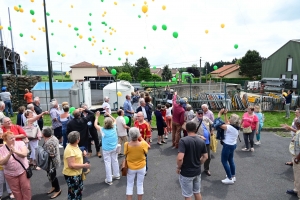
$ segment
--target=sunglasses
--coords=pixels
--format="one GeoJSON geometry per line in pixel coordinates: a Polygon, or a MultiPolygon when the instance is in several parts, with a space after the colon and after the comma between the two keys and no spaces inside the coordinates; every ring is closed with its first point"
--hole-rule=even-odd
{"type": "Polygon", "coordinates": [[[196,113],[199,115],[203,115],[203,113],[196,113]]]}

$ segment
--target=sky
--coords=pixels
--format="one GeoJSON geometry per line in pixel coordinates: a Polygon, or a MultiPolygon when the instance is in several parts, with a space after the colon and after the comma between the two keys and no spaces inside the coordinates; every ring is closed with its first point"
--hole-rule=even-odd
{"type": "MultiPolygon", "coordinates": [[[[203,68],[205,62],[231,61],[235,58],[242,58],[248,50],[256,50],[264,57],[268,57],[291,39],[300,39],[300,16],[299,12],[300,0],[250,0],[149,0],[145,1],[139,0],[75,0],[47,0],[46,9],[51,15],[47,17],[50,52],[50,57],[53,62],[53,70],[69,71],[71,66],[83,61],[89,62],[99,66],[121,66],[127,59],[131,63],[142,57],[146,57],[152,67],[161,68],[168,64],[171,68],[188,67],[194,64],[199,65],[200,56],[203,68]],[[143,14],[142,9],[144,5],[148,5],[148,11],[143,14]],[[173,38],[173,32],[178,32],[178,38],[173,38]],[[162,25],[167,25],[167,30],[162,30],[162,25]],[[157,28],[156,32],[151,28],[154,24],[157,28]],[[57,51],[66,55],[64,56],[58,55],[57,51]],[[130,55],[124,55],[127,50],[130,55]],[[236,43],[238,48],[233,48],[236,43]],[[81,34],[82,40],[77,34],[81,34]],[[165,6],[165,11],[161,8],[165,6]],[[91,26],[87,24],[91,21],[91,26]],[[207,35],[204,30],[208,30],[207,35]],[[225,27],[221,28],[222,23],[225,27]],[[75,31],[76,26],[79,30],[75,31]],[[105,22],[107,26],[101,23],[105,22]],[[92,42],[87,39],[91,38],[92,42]]],[[[3,27],[2,32],[4,45],[11,48],[11,41],[9,28],[8,7],[10,7],[13,38],[15,51],[21,55],[21,60],[28,65],[29,69],[47,71],[46,33],[39,29],[45,27],[43,0],[0,0],[0,20],[3,27]],[[15,11],[13,7],[21,5],[23,13],[15,11]],[[29,14],[31,10],[35,11],[34,15],[29,14]],[[35,24],[31,21],[35,19],[35,24]],[[19,37],[22,32],[23,37],[19,37]]]]}

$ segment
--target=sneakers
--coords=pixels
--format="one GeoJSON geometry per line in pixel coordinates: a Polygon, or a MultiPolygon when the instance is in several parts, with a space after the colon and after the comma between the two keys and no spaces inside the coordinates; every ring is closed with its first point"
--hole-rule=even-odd
{"type": "Polygon", "coordinates": [[[119,176],[114,176],[113,174],[112,179],[120,180],[121,177],[119,176]]]}
{"type": "Polygon", "coordinates": [[[60,149],[63,148],[63,147],[60,143],[59,146],[60,149]]]}
{"type": "Polygon", "coordinates": [[[151,139],[150,137],[149,142],[152,143],[152,138],[151,139]]]}
{"type": "Polygon", "coordinates": [[[231,180],[227,178],[225,178],[225,179],[220,181],[224,184],[234,184],[234,180],[232,178],[231,180]]]}
{"type": "Polygon", "coordinates": [[[110,186],[114,183],[112,182],[108,182],[107,179],[105,179],[105,183],[109,185],[110,186]]]}
{"type": "MultiPolygon", "coordinates": [[[[232,179],[235,183],[236,181],[236,177],[234,176],[232,176],[232,179]]],[[[227,174],[226,177],[227,179],[227,174]]]]}
{"type": "Polygon", "coordinates": [[[260,145],[261,143],[262,142],[259,141],[255,142],[255,145],[260,145]]]}
{"type": "Polygon", "coordinates": [[[243,149],[240,150],[242,151],[251,151],[247,148],[243,148],[243,149]]]}
{"type": "Polygon", "coordinates": [[[250,151],[253,152],[254,152],[254,148],[251,148],[250,151]]]}

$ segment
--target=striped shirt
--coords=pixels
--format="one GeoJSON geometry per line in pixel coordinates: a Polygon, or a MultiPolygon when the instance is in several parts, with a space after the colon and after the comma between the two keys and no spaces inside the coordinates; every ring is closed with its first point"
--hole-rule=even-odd
{"type": "Polygon", "coordinates": [[[58,128],[59,127],[63,125],[61,123],[58,119],[60,115],[60,111],[56,108],[51,108],[50,111],[50,116],[52,120],[52,129],[58,128]]]}

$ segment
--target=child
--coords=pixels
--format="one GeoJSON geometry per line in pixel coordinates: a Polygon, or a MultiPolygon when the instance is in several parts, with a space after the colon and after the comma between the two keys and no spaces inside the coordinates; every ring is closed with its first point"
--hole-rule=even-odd
{"type": "Polygon", "coordinates": [[[261,144],[260,137],[260,133],[263,126],[264,119],[264,115],[261,113],[261,109],[259,105],[255,105],[257,106],[254,106],[254,114],[258,117],[259,121],[259,126],[258,133],[256,135],[257,143],[256,141],[255,145],[259,145],[261,144]]]}
{"type": "Polygon", "coordinates": [[[161,106],[159,103],[156,108],[156,111],[154,112],[156,119],[157,128],[158,134],[157,144],[162,145],[162,143],[166,143],[163,138],[164,132],[164,128],[163,124],[164,120],[162,115],[161,112],[161,106]]]}

